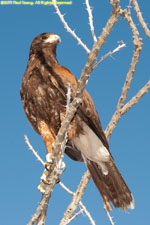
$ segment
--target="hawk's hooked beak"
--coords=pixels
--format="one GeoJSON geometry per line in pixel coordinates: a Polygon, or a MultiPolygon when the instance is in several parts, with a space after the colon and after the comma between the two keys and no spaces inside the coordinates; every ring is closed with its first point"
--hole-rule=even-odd
{"type": "Polygon", "coordinates": [[[45,41],[46,43],[50,43],[61,42],[61,38],[57,35],[55,34],[51,34],[45,41]]]}

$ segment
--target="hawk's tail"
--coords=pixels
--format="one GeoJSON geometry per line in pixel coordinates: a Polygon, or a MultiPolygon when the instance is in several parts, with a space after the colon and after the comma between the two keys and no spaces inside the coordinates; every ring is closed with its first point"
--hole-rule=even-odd
{"type": "Polygon", "coordinates": [[[134,200],[132,195],[130,191],[122,177],[115,164],[112,158],[110,162],[106,162],[105,165],[107,167],[108,173],[106,176],[102,171],[102,170],[98,164],[94,162],[84,158],[84,159],[91,174],[92,178],[103,198],[105,206],[108,210],[112,210],[110,203],[111,202],[115,207],[128,211],[128,208],[133,209],[134,209],[134,200]]]}

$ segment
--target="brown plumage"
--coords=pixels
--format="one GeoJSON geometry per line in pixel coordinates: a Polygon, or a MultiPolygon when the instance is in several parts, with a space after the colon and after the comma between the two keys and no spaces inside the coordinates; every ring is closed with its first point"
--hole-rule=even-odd
{"type": "MultiPolygon", "coordinates": [[[[71,83],[71,101],[74,95],[77,84],[76,78],[73,75],[68,69],[60,65],[59,64],[56,58],[56,51],[57,43],[61,41],[58,35],[51,33],[43,33],[36,37],[31,44],[29,60],[27,68],[23,78],[20,93],[26,115],[33,129],[42,136],[48,152],[52,154],[52,145],[54,142],[66,112],[66,98],[68,81],[71,83]]],[[[98,189],[102,196],[104,203],[108,210],[112,210],[110,203],[111,201],[114,206],[127,211],[128,208],[134,209],[134,201],[131,193],[116,166],[109,150],[109,146],[99,120],[99,118],[93,102],[86,89],[83,94],[82,104],[79,107],[69,127],[68,134],[68,139],[65,151],[66,154],[74,160],[79,161],[83,161],[85,162],[98,189]]]]}

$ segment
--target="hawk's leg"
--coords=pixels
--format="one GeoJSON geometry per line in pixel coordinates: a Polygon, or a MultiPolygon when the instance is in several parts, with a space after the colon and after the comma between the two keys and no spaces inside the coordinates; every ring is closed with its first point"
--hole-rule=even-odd
{"type": "Polygon", "coordinates": [[[41,177],[41,182],[39,186],[38,185],[38,190],[39,188],[40,192],[44,193],[45,191],[45,185],[47,182],[48,169],[52,160],[53,155],[52,154],[52,144],[54,143],[56,135],[55,134],[53,130],[49,128],[49,127],[46,123],[46,122],[42,120],[38,122],[38,128],[41,135],[44,141],[48,154],[46,155],[46,159],[45,166],[46,168],[43,173],[41,177]]]}
{"type": "Polygon", "coordinates": [[[54,143],[56,135],[54,131],[52,130],[54,129],[50,129],[48,125],[45,121],[42,120],[38,122],[38,128],[41,135],[43,139],[46,146],[46,148],[48,153],[52,154],[52,144],[54,143]]]}
{"type": "MultiPolygon", "coordinates": [[[[49,127],[45,121],[42,120],[38,122],[38,127],[40,134],[42,137],[44,141],[48,154],[46,156],[45,168],[46,168],[43,173],[41,177],[41,182],[38,188],[41,193],[44,193],[45,191],[45,184],[47,184],[47,179],[48,171],[50,164],[51,164],[53,155],[52,154],[52,144],[54,143],[56,136],[55,132],[49,127]]],[[[70,140],[71,140],[73,136],[74,136],[76,131],[75,126],[75,124],[71,124],[69,127],[67,134],[67,139],[70,140]]],[[[63,172],[65,168],[65,164],[62,163],[62,170],[63,172]]]]}

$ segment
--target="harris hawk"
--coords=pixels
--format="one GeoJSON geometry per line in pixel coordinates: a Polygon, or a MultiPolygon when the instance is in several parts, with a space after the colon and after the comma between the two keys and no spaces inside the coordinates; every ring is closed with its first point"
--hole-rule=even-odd
{"type": "MultiPolygon", "coordinates": [[[[56,56],[56,49],[57,45],[61,40],[59,36],[53,33],[44,33],[37,36],[33,41],[31,45],[28,63],[22,82],[20,93],[23,104],[24,110],[28,120],[35,131],[42,136],[48,153],[52,153],[52,145],[54,142],[66,113],[67,92],[68,82],[71,84],[71,101],[73,98],[77,85],[77,81],[73,74],[66,68],[58,63],[56,56]]],[[[67,141],[65,152],[71,159],[78,161],[84,161],[90,172],[91,176],[99,191],[108,210],[112,209],[110,202],[116,207],[126,211],[134,208],[134,199],[129,189],[117,168],[115,164],[112,156],[109,150],[109,146],[101,125],[97,112],[91,97],[85,89],[83,95],[82,102],[78,108],[69,126],[67,141]]]]}

